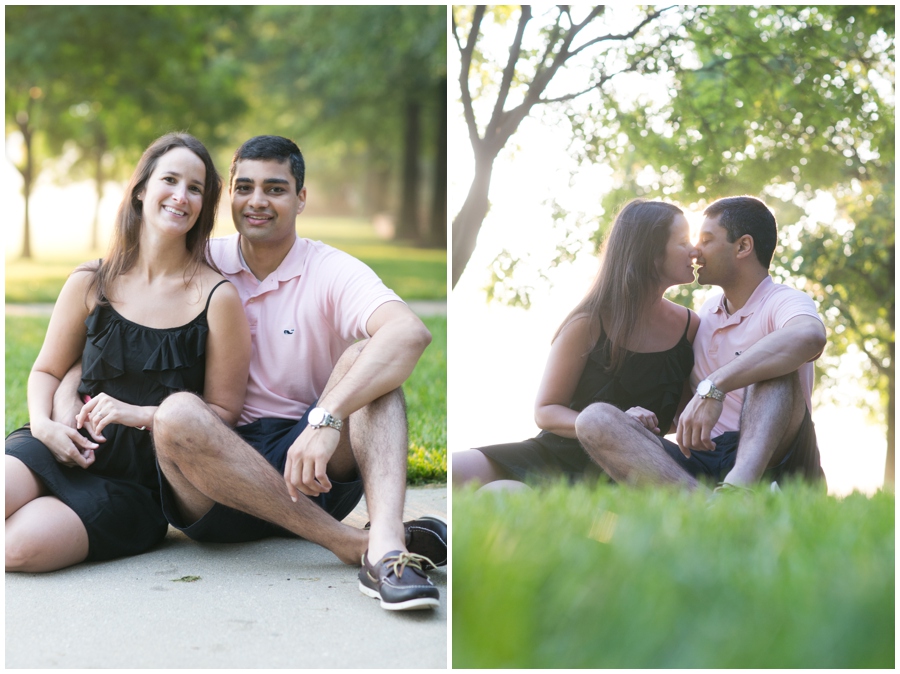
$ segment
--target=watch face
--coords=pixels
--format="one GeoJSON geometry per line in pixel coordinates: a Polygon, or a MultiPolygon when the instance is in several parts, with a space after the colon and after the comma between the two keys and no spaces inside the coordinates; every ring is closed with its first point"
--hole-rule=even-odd
{"type": "Polygon", "coordinates": [[[325,412],[322,408],[316,407],[309,413],[308,420],[309,424],[315,426],[320,425],[324,422],[325,416],[325,412]]]}
{"type": "Polygon", "coordinates": [[[697,389],[697,393],[702,396],[706,395],[710,392],[711,388],[711,382],[708,380],[702,380],[698,385],[697,389]]]}

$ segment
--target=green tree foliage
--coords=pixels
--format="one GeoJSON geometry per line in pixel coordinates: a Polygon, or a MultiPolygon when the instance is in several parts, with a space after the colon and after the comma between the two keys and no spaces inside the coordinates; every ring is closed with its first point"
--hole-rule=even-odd
{"type": "Polygon", "coordinates": [[[279,132],[316,148],[315,176],[333,193],[346,192],[352,181],[369,183],[358,210],[369,214],[394,210],[401,213],[398,229],[411,237],[426,229],[431,243],[446,245],[446,9],[442,6],[289,6],[13,6],[6,8],[6,64],[7,134],[17,129],[26,143],[19,167],[25,181],[26,223],[23,256],[31,256],[27,204],[39,170],[52,164],[74,178],[88,173],[98,185],[98,203],[104,180],[121,178],[152,139],[169,130],[186,130],[200,137],[217,156],[253,135],[279,132]],[[59,165],[61,156],[78,158],[74,164],[59,165]]]}
{"type": "Polygon", "coordinates": [[[315,7],[273,6],[257,8],[253,29],[259,38],[241,47],[251,65],[246,89],[249,100],[264,100],[268,104],[253,111],[256,118],[271,117],[284,133],[310,139],[329,150],[334,171],[368,181],[365,191],[368,215],[389,210],[392,202],[399,201],[398,236],[420,239],[422,175],[432,176],[429,188],[433,204],[426,228],[433,243],[444,246],[446,236],[446,21],[444,6],[326,6],[315,7]],[[399,199],[390,198],[393,167],[400,166],[399,199]]]}
{"type": "Polygon", "coordinates": [[[763,197],[775,210],[782,236],[782,248],[776,252],[773,274],[782,279],[791,278],[817,300],[828,327],[830,348],[819,369],[826,377],[851,344],[868,357],[869,367],[860,375],[864,384],[882,393],[880,414],[887,426],[888,450],[885,483],[892,486],[894,469],[894,204],[893,7],[713,7],[703,10],[683,29],[697,63],[691,64],[669,52],[660,82],[668,87],[669,96],[653,101],[648,97],[614,105],[615,134],[603,123],[573,125],[588,158],[607,160],[618,168],[619,186],[603,200],[608,211],[632,196],[673,197],[698,208],[721,196],[746,193],[763,197]],[[821,224],[808,213],[810,202],[823,191],[837,198],[837,221],[821,224]]]}
{"type": "MultiPolygon", "coordinates": [[[[6,8],[6,71],[7,127],[15,125],[27,140],[22,170],[27,200],[41,160],[34,156],[34,135],[39,134],[45,158],[58,158],[67,147],[74,147],[81,161],[90,164],[100,200],[104,179],[121,176],[117,171],[108,176],[103,167],[116,167],[115,156],[125,160],[117,165],[131,167],[142,150],[155,138],[170,130],[188,130],[213,145],[222,139],[222,124],[241,114],[246,105],[235,93],[236,66],[221,47],[223,39],[247,13],[246,9],[227,7],[205,8],[203,12],[184,6],[16,6],[6,8]]],[[[31,256],[26,210],[26,233],[22,256],[31,256]]],[[[92,244],[96,244],[96,222],[92,244]]]]}

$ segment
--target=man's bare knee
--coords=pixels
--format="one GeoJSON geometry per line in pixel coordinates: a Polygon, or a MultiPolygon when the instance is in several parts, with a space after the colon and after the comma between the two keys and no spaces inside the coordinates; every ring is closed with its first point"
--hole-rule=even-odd
{"type": "Polygon", "coordinates": [[[576,418],[575,429],[578,440],[585,446],[589,445],[601,451],[605,449],[606,441],[610,436],[615,424],[622,422],[620,410],[607,403],[594,403],[585,408],[576,418]]]}
{"type": "Polygon", "coordinates": [[[335,365],[333,370],[332,377],[336,375],[339,377],[346,373],[353,365],[370,340],[364,339],[350,345],[342,354],[335,365]]]}
{"type": "Polygon", "coordinates": [[[153,429],[153,437],[158,456],[162,459],[171,459],[182,445],[184,440],[187,436],[195,434],[210,421],[210,410],[198,396],[185,392],[178,392],[167,397],[158,408],[154,416],[153,429]]]}
{"type": "Polygon", "coordinates": [[[754,398],[774,396],[781,398],[785,396],[794,397],[803,397],[798,371],[795,371],[781,376],[755,383],[748,386],[745,398],[754,398]]]}

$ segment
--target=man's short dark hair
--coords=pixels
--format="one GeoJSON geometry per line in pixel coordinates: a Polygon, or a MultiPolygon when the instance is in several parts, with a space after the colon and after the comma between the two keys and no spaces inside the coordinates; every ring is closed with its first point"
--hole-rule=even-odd
{"type": "Polygon", "coordinates": [[[752,237],[757,258],[765,270],[769,268],[777,242],[776,222],[774,216],[765,203],[758,199],[748,196],[738,196],[719,199],[708,206],[704,212],[705,217],[714,218],[719,217],[718,224],[726,229],[728,241],[732,243],[742,236],[748,235],[752,237]]]}
{"type": "Polygon", "coordinates": [[[254,137],[248,140],[239,147],[235,153],[231,163],[229,178],[229,185],[233,181],[237,162],[243,160],[266,160],[287,161],[296,183],[296,190],[298,194],[304,185],[305,175],[305,163],[299,147],[291,140],[283,137],[266,135],[254,137]]]}

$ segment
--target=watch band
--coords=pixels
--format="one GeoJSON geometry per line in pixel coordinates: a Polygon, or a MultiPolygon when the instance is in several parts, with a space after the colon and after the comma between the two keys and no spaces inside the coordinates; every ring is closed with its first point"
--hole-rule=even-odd
{"type": "Polygon", "coordinates": [[[701,398],[711,398],[718,401],[724,401],[726,394],[715,386],[713,382],[708,379],[699,382],[696,392],[701,398]],[[707,389],[702,393],[701,389],[707,389]]]}
{"type": "Polygon", "coordinates": [[[314,428],[319,428],[327,426],[339,431],[341,431],[343,424],[343,420],[337,418],[332,415],[321,407],[316,407],[311,413],[309,417],[322,415],[321,421],[316,422],[311,419],[309,425],[314,428]]]}

